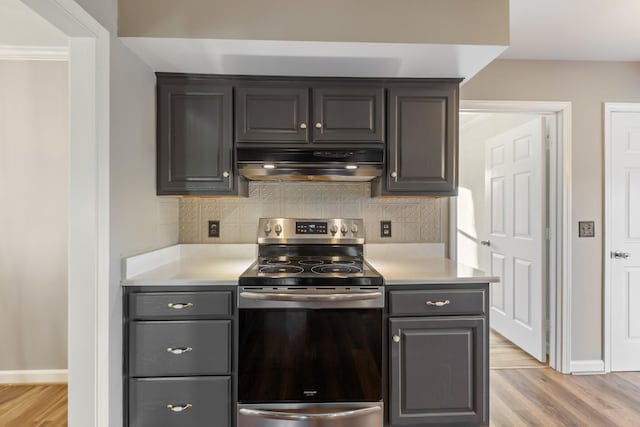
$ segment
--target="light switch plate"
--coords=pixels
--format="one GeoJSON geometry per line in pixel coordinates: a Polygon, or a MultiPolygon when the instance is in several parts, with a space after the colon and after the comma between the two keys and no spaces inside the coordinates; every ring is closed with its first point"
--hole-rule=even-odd
{"type": "Polygon", "coordinates": [[[587,237],[595,237],[595,226],[594,221],[579,221],[578,226],[579,224],[579,236],[580,238],[587,237]]]}

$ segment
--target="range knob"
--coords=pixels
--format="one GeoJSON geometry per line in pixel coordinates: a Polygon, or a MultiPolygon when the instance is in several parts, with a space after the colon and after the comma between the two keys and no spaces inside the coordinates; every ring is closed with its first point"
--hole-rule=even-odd
{"type": "Polygon", "coordinates": [[[357,224],[353,223],[351,229],[351,231],[355,236],[358,232],[358,228],[357,224]]]}
{"type": "Polygon", "coordinates": [[[331,234],[335,236],[338,230],[338,229],[337,225],[333,224],[331,225],[329,231],[330,229],[331,234]]]}
{"type": "Polygon", "coordinates": [[[343,236],[347,236],[346,235],[348,231],[348,228],[346,224],[342,224],[341,228],[341,232],[343,236]]]}
{"type": "Polygon", "coordinates": [[[271,225],[270,223],[266,223],[264,227],[265,236],[270,234],[272,230],[271,225]]]}
{"type": "Polygon", "coordinates": [[[282,231],[282,226],[280,224],[276,224],[274,228],[276,235],[280,235],[282,231]]]}

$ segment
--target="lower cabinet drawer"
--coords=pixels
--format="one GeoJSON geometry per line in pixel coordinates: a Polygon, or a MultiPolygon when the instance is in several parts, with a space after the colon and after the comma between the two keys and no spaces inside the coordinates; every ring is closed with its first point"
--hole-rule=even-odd
{"type": "Polygon", "coordinates": [[[197,375],[214,375],[231,373],[231,320],[197,320],[195,321],[140,321],[131,323],[129,353],[129,376],[136,377],[180,376],[197,375]]]}
{"type": "Polygon", "coordinates": [[[186,378],[182,377],[133,379],[130,381],[129,400],[129,427],[231,427],[231,376],[223,377],[202,377],[186,378]]]}
{"type": "Polygon", "coordinates": [[[391,315],[414,315],[427,316],[450,315],[476,315],[485,314],[486,300],[486,291],[483,289],[429,289],[427,290],[401,290],[389,292],[389,311],[391,315]]]}

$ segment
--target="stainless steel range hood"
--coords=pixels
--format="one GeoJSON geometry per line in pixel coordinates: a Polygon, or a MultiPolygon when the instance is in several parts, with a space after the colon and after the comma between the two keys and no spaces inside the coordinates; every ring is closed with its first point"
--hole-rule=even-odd
{"type": "Polygon", "coordinates": [[[238,166],[240,175],[250,180],[286,180],[309,181],[369,181],[381,176],[384,163],[384,152],[382,148],[330,149],[284,148],[238,148],[237,153],[238,166]]]}

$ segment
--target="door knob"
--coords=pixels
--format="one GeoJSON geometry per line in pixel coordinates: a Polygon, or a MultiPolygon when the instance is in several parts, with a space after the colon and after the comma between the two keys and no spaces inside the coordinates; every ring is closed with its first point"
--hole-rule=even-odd
{"type": "Polygon", "coordinates": [[[484,240],[480,241],[480,244],[484,246],[489,247],[491,246],[491,242],[488,240],[484,240]]]}
{"type": "Polygon", "coordinates": [[[631,254],[626,252],[618,251],[613,251],[611,254],[612,258],[617,259],[625,259],[625,260],[630,258],[631,254]]]}

